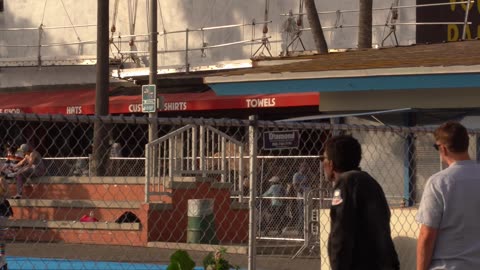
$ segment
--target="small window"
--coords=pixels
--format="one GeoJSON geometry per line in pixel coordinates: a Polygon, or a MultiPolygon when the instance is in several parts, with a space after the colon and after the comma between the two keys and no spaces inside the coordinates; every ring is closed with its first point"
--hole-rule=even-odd
{"type": "Polygon", "coordinates": [[[0,12],[3,12],[4,10],[4,0],[0,0],[0,12]]]}

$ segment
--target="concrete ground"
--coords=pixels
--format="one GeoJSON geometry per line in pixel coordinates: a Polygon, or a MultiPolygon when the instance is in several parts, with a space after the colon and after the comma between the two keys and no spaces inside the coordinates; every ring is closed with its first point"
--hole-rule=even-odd
{"type": "MultiPolygon", "coordinates": [[[[14,256],[41,258],[76,259],[80,260],[99,261],[129,262],[134,263],[156,263],[164,265],[168,265],[170,256],[176,249],[168,249],[145,247],[112,246],[104,245],[69,244],[55,243],[14,243],[12,244],[7,244],[7,255],[14,256]]],[[[257,255],[257,270],[316,270],[320,269],[320,258],[306,258],[298,257],[291,260],[291,256],[275,255],[257,255]]],[[[232,265],[237,265],[246,270],[248,266],[248,259],[247,255],[241,254],[227,254],[226,257],[232,265]]],[[[188,251],[197,266],[201,265],[206,252],[192,251],[188,251]]]]}

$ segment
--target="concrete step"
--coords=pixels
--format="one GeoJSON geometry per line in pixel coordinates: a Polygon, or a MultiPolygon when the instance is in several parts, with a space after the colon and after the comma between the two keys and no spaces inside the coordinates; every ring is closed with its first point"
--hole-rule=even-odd
{"type": "Polygon", "coordinates": [[[139,223],[123,223],[121,224],[105,222],[80,222],[73,220],[42,221],[38,220],[8,220],[5,224],[9,230],[5,234],[5,239],[20,242],[32,242],[36,243],[40,242],[55,243],[79,243],[86,244],[109,245],[144,246],[147,241],[145,232],[144,234],[139,223]]]}
{"type": "MultiPolygon", "coordinates": [[[[119,200],[140,201],[144,200],[144,177],[106,177],[102,178],[96,177],[41,177],[31,179],[24,185],[23,194],[25,198],[36,199],[62,199],[85,200],[83,199],[112,201],[119,200]]],[[[16,194],[16,186],[14,181],[10,181],[9,190],[10,194],[16,194]]]]}
{"type": "Polygon", "coordinates": [[[140,211],[141,203],[140,201],[102,201],[80,200],[53,200],[25,199],[17,200],[11,199],[9,200],[14,212],[14,219],[47,220],[78,220],[85,215],[89,215],[91,211],[98,220],[105,222],[113,222],[126,211],[130,211],[138,216],[140,211]]]}

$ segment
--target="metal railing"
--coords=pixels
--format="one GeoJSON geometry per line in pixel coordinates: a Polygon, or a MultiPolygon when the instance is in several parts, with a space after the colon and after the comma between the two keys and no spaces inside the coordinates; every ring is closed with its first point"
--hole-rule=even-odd
{"type": "MultiPolygon", "coordinates": [[[[184,62],[185,72],[190,72],[190,54],[199,50],[204,58],[207,50],[239,45],[247,45],[262,44],[262,46],[255,51],[252,55],[253,56],[263,48],[269,51],[269,47],[266,47],[268,40],[272,37],[263,35],[262,37],[256,37],[256,27],[260,25],[267,25],[272,23],[272,21],[265,21],[257,22],[253,19],[251,23],[234,24],[214,26],[190,29],[171,31],[163,31],[157,35],[164,38],[164,43],[167,44],[167,36],[174,35],[184,35],[185,43],[184,48],[174,49],[167,49],[166,47],[157,51],[161,55],[176,53],[184,53],[184,62]],[[205,33],[212,31],[235,28],[241,28],[244,27],[251,27],[250,38],[241,40],[216,44],[209,44],[205,38],[205,33]],[[196,33],[200,33],[201,42],[200,46],[191,46],[192,35],[196,33]]],[[[42,53],[41,48],[60,46],[64,46],[96,44],[96,40],[85,40],[83,41],[78,38],[73,42],[51,43],[44,43],[45,30],[52,30],[68,28],[73,29],[83,27],[92,27],[97,26],[92,24],[83,25],[61,26],[55,26],[47,27],[42,24],[37,28],[32,27],[24,28],[0,28],[0,32],[27,31],[37,31],[38,41],[36,44],[0,44],[0,48],[38,48],[37,52],[38,66],[42,66],[42,53]]],[[[122,63],[133,56],[135,57],[149,55],[149,50],[133,50],[132,45],[136,43],[144,43],[148,45],[149,41],[149,34],[141,34],[120,35],[113,36],[110,40],[111,49],[113,59],[119,57],[122,63]],[[122,49],[122,44],[129,44],[130,50],[126,50],[122,49]],[[143,37],[143,39],[136,40],[137,37],[143,37]]]]}
{"type": "Polygon", "coordinates": [[[146,159],[145,168],[146,181],[145,192],[145,201],[150,202],[151,196],[160,195],[169,195],[168,188],[172,188],[175,181],[189,181],[183,177],[195,177],[200,176],[205,177],[209,176],[217,179],[223,183],[232,183],[231,193],[235,195],[239,195],[241,201],[243,194],[243,180],[245,175],[246,165],[244,153],[244,144],[230,136],[212,127],[208,126],[187,125],[169,133],[145,146],[146,159]]]}
{"type": "MultiPolygon", "coordinates": [[[[390,11],[384,24],[372,24],[372,28],[385,27],[390,28],[390,32],[382,39],[380,46],[383,47],[386,40],[389,36],[393,35],[397,46],[400,44],[396,36],[396,26],[405,25],[451,25],[449,24],[463,25],[462,38],[465,41],[467,30],[467,25],[473,24],[468,20],[471,5],[476,2],[474,0],[439,3],[411,5],[403,5],[399,4],[399,0],[393,2],[390,7],[372,8],[372,12],[381,12],[390,11]],[[451,22],[397,22],[399,10],[417,8],[424,8],[440,6],[448,6],[457,5],[466,5],[465,10],[465,16],[463,21],[451,22]]],[[[298,40],[302,46],[303,50],[305,50],[305,46],[301,38],[302,31],[311,31],[311,28],[307,27],[308,28],[303,27],[303,16],[307,15],[303,11],[303,6],[301,6],[298,13],[291,12],[280,14],[282,16],[290,18],[286,21],[295,24],[290,28],[294,29],[292,34],[293,36],[291,41],[286,45],[286,54],[293,45],[298,40]]],[[[358,28],[359,24],[342,24],[341,22],[343,14],[352,13],[359,13],[359,9],[348,9],[346,10],[324,11],[318,12],[319,15],[335,15],[336,17],[334,25],[321,26],[325,30],[330,30],[350,28],[358,28]]]]}

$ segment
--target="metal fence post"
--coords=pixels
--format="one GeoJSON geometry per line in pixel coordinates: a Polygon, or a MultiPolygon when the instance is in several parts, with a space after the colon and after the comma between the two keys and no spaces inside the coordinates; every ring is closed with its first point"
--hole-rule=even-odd
{"type": "Polygon", "coordinates": [[[243,164],[244,154],[243,146],[240,146],[239,149],[239,188],[238,186],[240,194],[239,195],[239,202],[243,202],[244,191],[244,187],[243,182],[245,181],[244,176],[244,168],[243,164]]]}
{"type": "Polygon", "coordinates": [[[257,122],[257,116],[253,116],[249,116],[250,123],[249,124],[249,154],[250,176],[249,174],[250,187],[249,196],[250,194],[249,205],[249,233],[248,256],[248,270],[256,270],[256,229],[257,231],[256,222],[256,193],[257,163],[257,135],[258,131],[257,122]]]}
{"type": "Polygon", "coordinates": [[[185,32],[186,37],[185,54],[185,72],[188,73],[189,73],[189,29],[187,28],[185,32]]]}
{"type": "Polygon", "coordinates": [[[475,134],[475,142],[476,156],[476,160],[479,161],[480,161],[480,136],[479,134],[475,134]]]}
{"type": "Polygon", "coordinates": [[[173,172],[175,167],[174,162],[176,162],[176,155],[174,155],[174,142],[171,140],[175,140],[175,136],[173,139],[171,138],[168,139],[168,152],[169,174],[168,172],[169,180],[170,184],[173,184],[173,172]]]}
{"type": "Polygon", "coordinates": [[[200,126],[199,141],[199,150],[200,162],[199,166],[201,171],[204,172],[205,170],[206,165],[205,154],[205,133],[206,131],[204,126],[202,125],[200,126]]]}
{"type": "MultiPolygon", "coordinates": [[[[404,205],[408,207],[409,206],[413,206],[415,203],[415,198],[416,164],[416,159],[415,134],[410,132],[409,131],[406,135],[404,146],[404,205]]],[[[412,127],[416,125],[416,117],[415,113],[408,113],[405,117],[405,123],[407,127],[412,127]]]]}
{"type": "Polygon", "coordinates": [[[198,126],[194,126],[192,129],[192,170],[194,170],[194,172],[197,168],[197,160],[198,134],[197,136],[198,130],[198,126]]]}
{"type": "MultiPolygon", "coordinates": [[[[224,183],[226,182],[227,178],[226,172],[227,172],[226,152],[226,148],[227,146],[225,137],[221,137],[221,164],[220,164],[222,172],[221,177],[221,182],[224,183]]],[[[229,154],[230,156],[230,153],[229,154]]]]}
{"type": "Polygon", "coordinates": [[[43,28],[43,24],[41,24],[38,29],[38,37],[39,35],[38,42],[38,56],[37,54],[38,65],[39,69],[42,65],[42,61],[41,52],[42,46],[43,28]]]}
{"type": "Polygon", "coordinates": [[[149,146],[147,143],[145,146],[145,203],[148,203],[149,201],[149,193],[150,177],[151,173],[150,166],[150,153],[149,146]]]}

